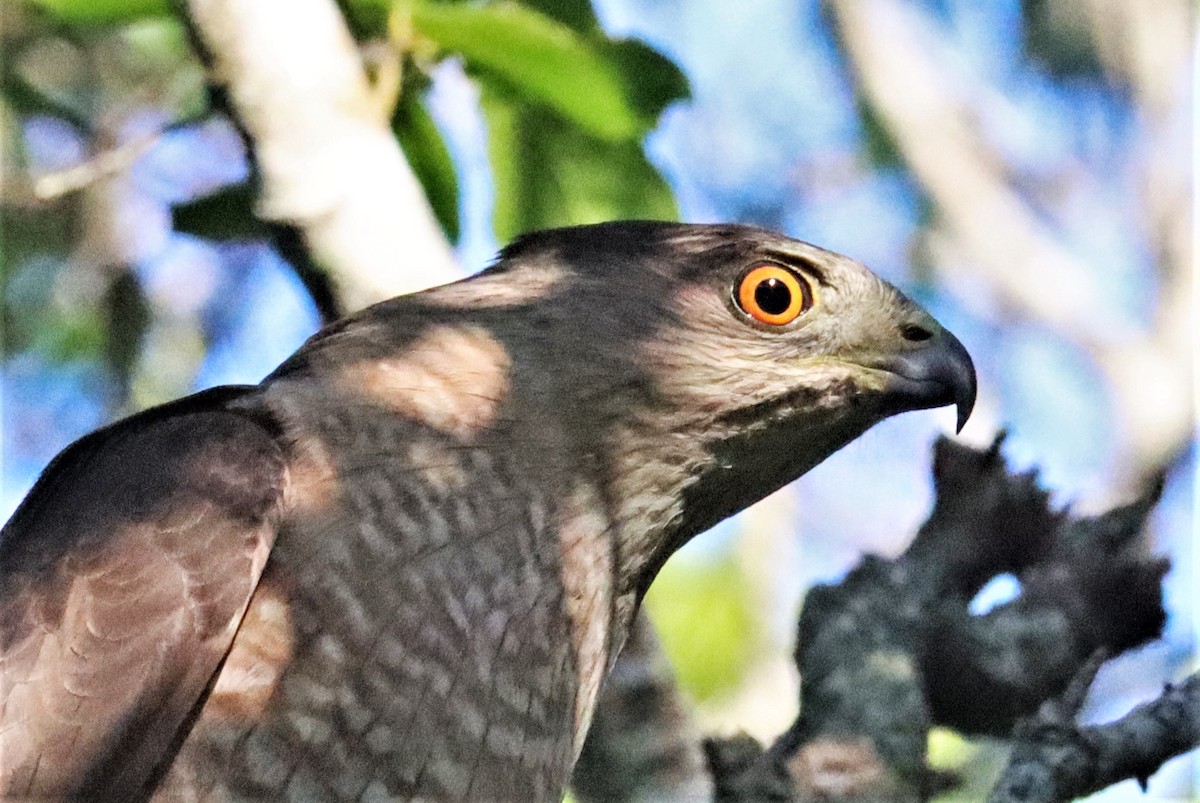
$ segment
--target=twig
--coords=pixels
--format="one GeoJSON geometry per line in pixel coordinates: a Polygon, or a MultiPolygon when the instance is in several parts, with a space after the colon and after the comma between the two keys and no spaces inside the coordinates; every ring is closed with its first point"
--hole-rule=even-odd
{"type": "MultiPolygon", "coordinates": [[[[1074,723],[1083,694],[1065,694],[1061,700],[1047,703],[1038,714],[1018,727],[1014,751],[1003,774],[989,799],[989,803],[1048,803],[1086,796],[1126,779],[1135,778],[1145,790],[1148,778],[1167,760],[1200,746],[1200,672],[1175,685],[1168,685],[1158,699],[1138,707],[1119,720],[1096,727],[1078,727],[1074,723]]],[[[1085,689],[1092,677],[1081,671],[1085,689]]]]}
{"type": "Polygon", "coordinates": [[[141,136],[104,151],[81,163],[65,169],[40,175],[34,182],[34,194],[40,201],[51,201],[73,192],[84,189],[98,181],[128,169],[149,150],[159,138],[160,132],[141,136]]]}

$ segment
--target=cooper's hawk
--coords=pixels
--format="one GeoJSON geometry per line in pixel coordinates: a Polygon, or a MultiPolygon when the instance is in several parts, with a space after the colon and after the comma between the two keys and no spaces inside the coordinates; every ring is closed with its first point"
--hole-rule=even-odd
{"type": "Polygon", "coordinates": [[[322,330],[258,386],[216,388],[120,421],[73,444],[55,459],[1,534],[0,619],[3,653],[0,776],[8,796],[123,800],[228,798],[545,800],[561,796],[583,738],[600,683],[618,652],[642,595],[667,557],[689,538],[795,478],[879,420],[900,411],[956,403],[962,423],[976,392],[972,364],[958,341],[901,294],[850,259],[762,230],[733,226],[615,223],[526,235],[504,251],[496,265],[472,279],[379,304],[322,330]]]}

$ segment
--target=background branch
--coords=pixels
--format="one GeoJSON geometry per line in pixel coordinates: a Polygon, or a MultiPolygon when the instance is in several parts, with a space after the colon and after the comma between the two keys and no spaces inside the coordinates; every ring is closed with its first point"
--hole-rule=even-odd
{"type": "Polygon", "coordinates": [[[868,100],[936,210],[938,221],[929,240],[937,267],[966,300],[990,289],[1005,315],[1018,315],[1065,336],[1089,354],[1105,374],[1115,402],[1121,451],[1127,455],[1127,475],[1118,479],[1117,487],[1136,485],[1173,460],[1192,433],[1192,290],[1189,169],[1159,160],[1178,158],[1177,138],[1186,136],[1186,104],[1178,103],[1189,46],[1187,8],[1174,0],[1140,6],[1098,0],[1083,4],[1111,66],[1146,100],[1143,149],[1159,157],[1144,159],[1146,174],[1135,179],[1150,212],[1147,226],[1167,248],[1155,257],[1161,278],[1160,307],[1148,329],[1113,328],[1096,310],[1109,307],[1105,287],[1095,270],[1068,250],[1046,214],[1019,187],[1016,172],[984,132],[986,109],[1005,105],[982,79],[948,62],[934,32],[913,6],[897,0],[827,0],[846,54],[868,100]],[[1174,26],[1179,29],[1148,46],[1145,36],[1174,26]]]}
{"type": "Polygon", "coordinates": [[[357,46],[333,0],[264,0],[248,3],[226,0],[188,0],[182,6],[209,63],[210,79],[222,89],[247,140],[261,186],[256,212],[263,221],[297,229],[298,242],[331,277],[345,309],[352,310],[392,296],[451,280],[459,274],[453,255],[425,197],[389,126],[390,109],[383,108],[369,86],[357,46]]]}

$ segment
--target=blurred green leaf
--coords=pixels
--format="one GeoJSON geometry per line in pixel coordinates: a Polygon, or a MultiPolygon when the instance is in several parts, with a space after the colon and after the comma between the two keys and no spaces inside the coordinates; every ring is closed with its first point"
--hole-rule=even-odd
{"type": "Polygon", "coordinates": [[[608,142],[589,136],[547,110],[519,105],[500,94],[495,87],[484,87],[482,104],[489,131],[488,145],[496,190],[494,225],[496,235],[503,242],[522,232],[534,229],[595,222],[620,218],[675,219],[679,213],[669,187],[646,159],[639,142],[608,142]]]}
{"type": "Polygon", "coordinates": [[[594,13],[591,0],[517,0],[522,5],[528,7],[567,26],[580,33],[588,34],[599,31],[599,25],[594,13]]]}
{"type": "Polygon", "coordinates": [[[180,21],[172,17],[137,20],[122,27],[119,33],[122,54],[123,68],[128,71],[132,80],[154,80],[158,73],[177,70],[193,62],[186,30],[180,21]]]}
{"type": "Polygon", "coordinates": [[[69,315],[53,314],[39,319],[37,334],[29,341],[28,348],[54,362],[72,362],[78,360],[96,361],[104,350],[106,340],[103,317],[95,312],[69,315]]]}
{"type": "Polygon", "coordinates": [[[763,641],[759,615],[752,610],[753,588],[735,557],[728,554],[714,560],[675,560],[668,562],[646,595],[646,606],[683,688],[698,700],[710,699],[733,690],[741,682],[763,641]]]}
{"type": "Polygon", "coordinates": [[[861,125],[865,151],[868,158],[875,167],[891,169],[904,169],[906,165],[902,154],[886,124],[869,100],[858,94],[855,98],[855,103],[861,125]]]}
{"type": "Polygon", "coordinates": [[[246,182],[224,188],[210,195],[172,207],[172,227],[177,231],[209,239],[224,241],[243,239],[265,238],[268,234],[266,227],[255,214],[256,193],[250,184],[246,182]]]}
{"type": "Polygon", "coordinates": [[[599,27],[589,3],[582,0],[560,3],[527,0],[523,3],[450,4],[421,0],[412,8],[415,30],[448,52],[461,54],[482,88],[483,108],[489,129],[489,151],[496,187],[495,232],[502,241],[531,229],[623,218],[673,219],[679,214],[669,188],[646,159],[639,142],[670,102],[688,95],[687,79],[672,62],[641,41],[607,39],[599,27]]]}
{"type": "MultiPolygon", "coordinates": [[[[97,305],[64,304],[61,291],[78,229],[78,205],[65,202],[54,205],[28,207],[12,205],[3,207],[4,224],[0,229],[0,271],[2,306],[3,353],[7,355],[30,351],[53,364],[82,360],[100,362],[105,346],[105,320],[97,305]]],[[[77,289],[81,282],[96,281],[95,273],[86,273],[73,283],[77,289]]]]}
{"type": "Polygon", "coordinates": [[[604,48],[619,69],[623,81],[628,102],[638,112],[649,127],[653,127],[668,104],[689,97],[690,90],[687,78],[676,64],[644,42],[634,39],[608,40],[604,48]]]}
{"type": "Polygon", "coordinates": [[[928,756],[932,765],[942,769],[954,769],[967,763],[978,751],[978,747],[974,745],[963,736],[952,730],[942,727],[935,727],[930,730],[928,741],[928,756]]]}
{"type": "Polygon", "coordinates": [[[74,243],[79,223],[77,215],[78,205],[65,204],[41,206],[6,204],[0,209],[0,274],[3,317],[0,321],[4,353],[15,353],[30,347],[34,339],[49,336],[58,323],[47,321],[62,315],[53,299],[56,283],[74,243]]]}
{"type": "Polygon", "coordinates": [[[439,130],[415,91],[404,91],[393,117],[392,125],[407,159],[423,188],[440,225],[451,242],[457,242],[459,237],[458,196],[457,175],[453,161],[439,130]]]}
{"type": "MultiPolygon", "coordinates": [[[[365,38],[385,35],[390,14],[397,11],[403,14],[410,14],[416,3],[428,3],[440,5],[480,5],[476,0],[338,0],[357,37],[365,38]]],[[[600,32],[600,27],[592,8],[591,0],[508,0],[564,25],[576,32],[590,36],[600,32]]]]}
{"type": "Polygon", "coordinates": [[[118,47],[116,57],[110,62],[114,67],[119,66],[122,82],[137,86],[170,112],[176,120],[199,116],[208,106],[209,100],[205,70],[192,52],[183,22],[173,17],[138,20],[122,27],[117,36],[110,40],[118,47]]]}
{"type": "Polygon", "coordinates": [[[352,36],[358,41],[384,36],[387,31],[389,13],[396,0],[337,0],[352,36]]]}
{"type": "MultiPolygon", "coordinates": [[[[24,136],[20,114],[23,110],[11,101],[4,93],[0,91],[0,173],[8,184],[5,189],[9,198],[25,188],[18,189],[13,186],[16,182],[13,177],[19,173],[27,171],[28,161],[27,143],[24,136]]],[[[7,252],[6,243],[6,227],[8,215],[4,213],[4,207],[0,206],[0,247],[0,277],[4,276],[7,252]]],[[[28,186],[29,178],[21,179],[21,184],[28,186]]]]}
{"type": "Polygon", "coordinates": [[[73,24],[94,25],[120,23],[151,16],[162,16],[170,14],[169,0],[24,0],[32,5],[42,8],[54,14],[64,21],[73,24]]]}
{"type": "Polygon", "coordinates": [[[949,773],[957,778],[955,787],[933,796],[934,803],[961,803],[986,799],[1007,762],[1009,750],[1008,746],[994,740],[970,741],[947,729],[935,727],[930,730],[929,743],[929,762],[936,771],[949,773]]]}
{"type": "Polygon", "coordinates": [[[412,19],[418,33],[447,51],[463,55],[468,69],[486,85],[497,79],[504,83],[507,90],[528,102],[546,105],[580,128],[598,138],[613,141],[637,139],[655,122],[645,118],[627,96],[626,81],[614,59],[600,46],[561,23],[530,9],[510,2],[481,5],[445,5],[425,1],[414,6],[412,19]]]}
{"type": "MultiPolygon", "coordinates": [[[[105,347],[105,322],[101,311],[94,306],[64,305],[54,297],[66,266],[65,255],[54,254],[48,249],[41,252],[31,243],[13,242],[12,231],[7,231],[4,244],[5,258],[3,263],[4,293],[4,353],[9,355],[31,350],[50,362],[67,362],[82,359],[99,362],[105,347]],[[14,257],[14,246],[20,255],[14,257]]],[[[52,224],[41,232],[52,241],[58,240],[52,224]]],[[[33,228],[37,228],[37,221],[27,217],[33,228]]]]}

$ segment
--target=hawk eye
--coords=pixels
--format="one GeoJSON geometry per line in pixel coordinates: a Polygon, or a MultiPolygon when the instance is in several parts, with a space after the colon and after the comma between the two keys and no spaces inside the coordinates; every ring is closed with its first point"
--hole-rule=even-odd
{"type": "Polygon", "coordinates": [[[739,308],[754,319],[767,324],[780,326],[790,323],[813,305],[812,289],[807,279],[795,272],[778,265],[763,264],[751,268],[740,277],[734,289],[734,298],[739,308]]]}

